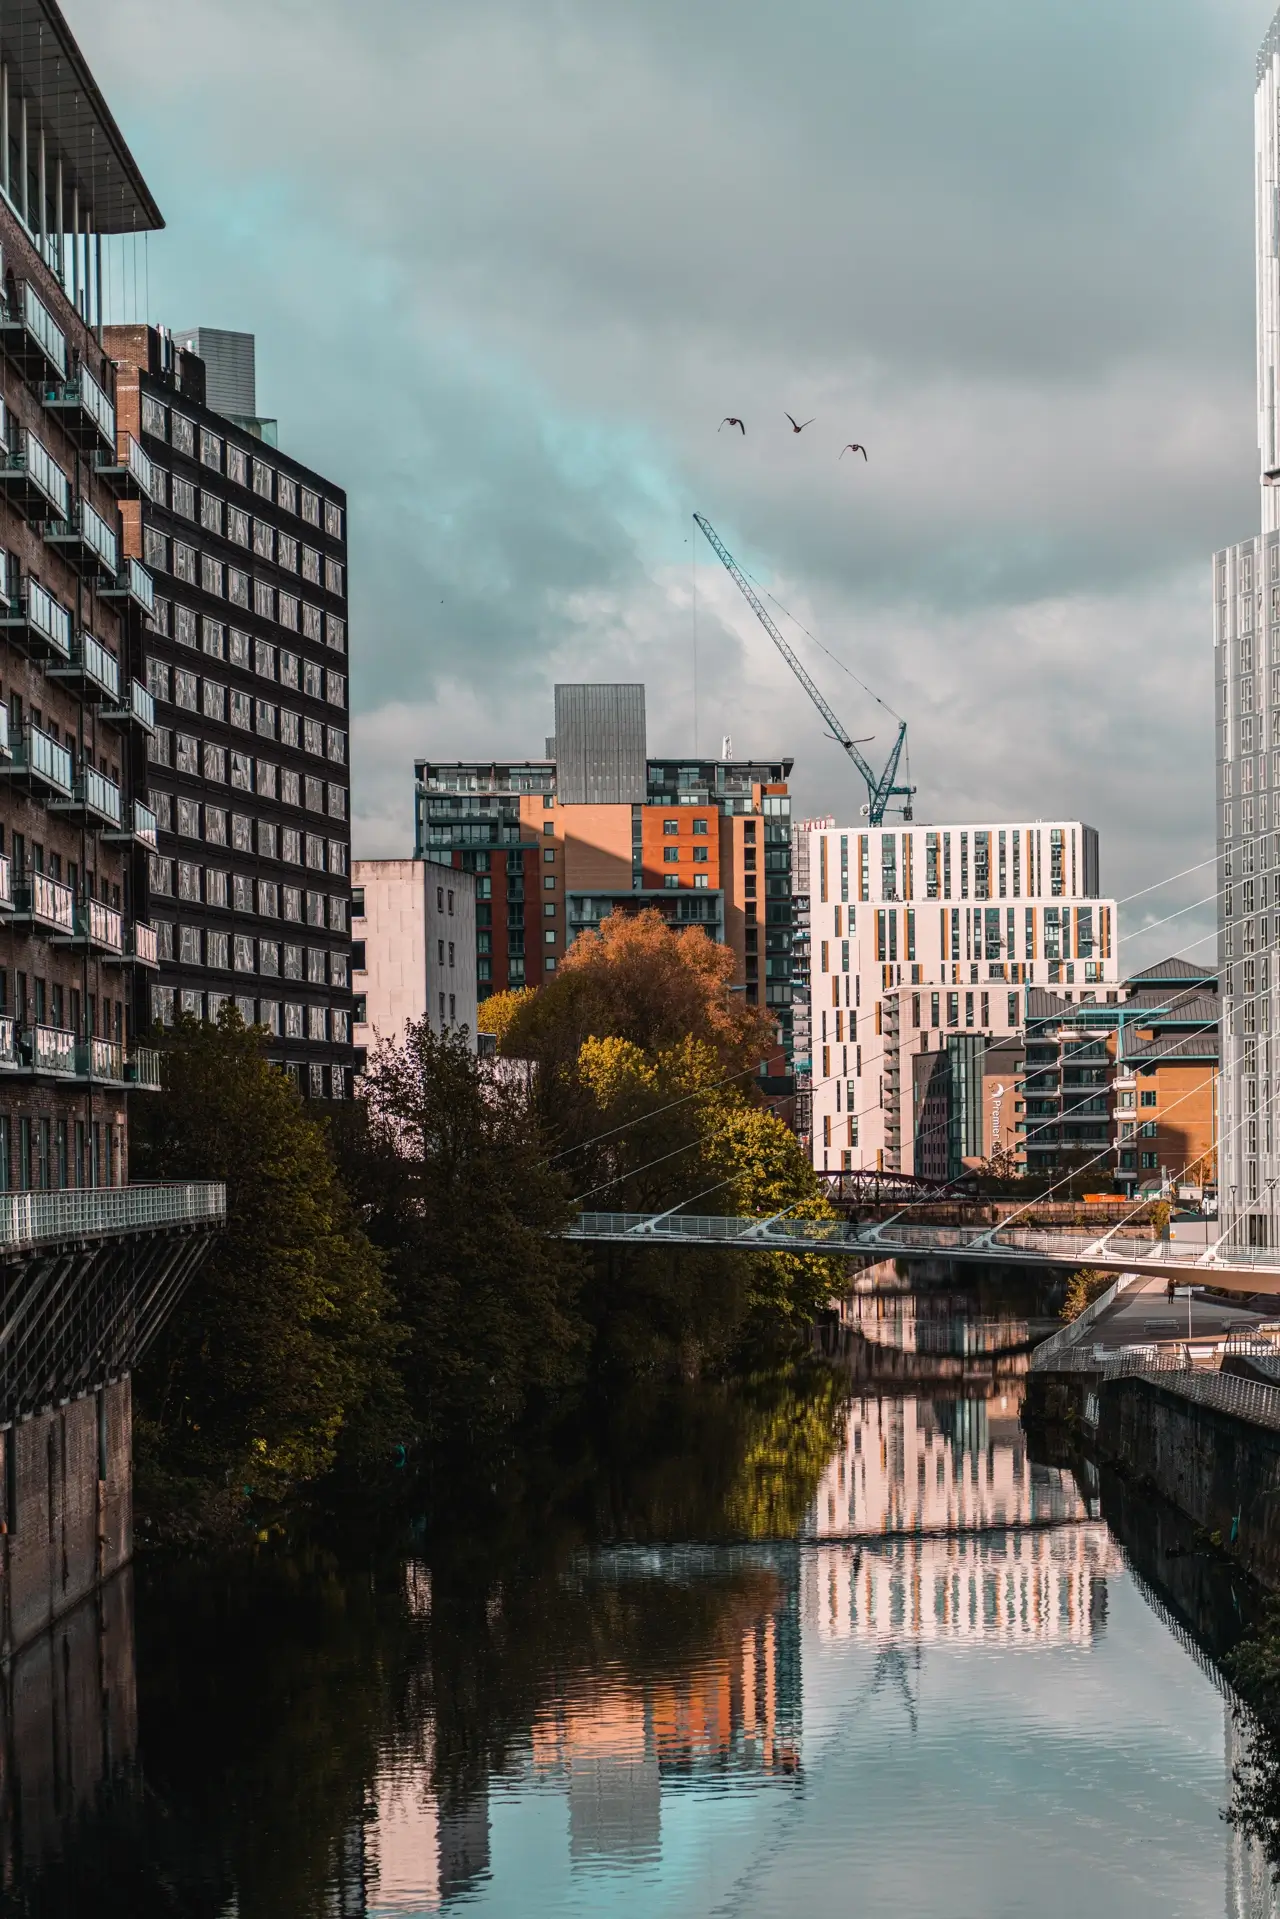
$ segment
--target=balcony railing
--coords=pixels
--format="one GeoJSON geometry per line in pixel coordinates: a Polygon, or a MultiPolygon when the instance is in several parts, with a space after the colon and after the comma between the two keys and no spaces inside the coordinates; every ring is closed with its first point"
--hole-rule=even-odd
{"type": "Polygon", "coordinates": [[[154,613],[154,582],[151,574],[136,559],[128,558],[118,574],[114,585],[101,588],[101,597],[124,599],[136,604],[149,614],[154,613]]]}
{"type": "Polygon", "coordinates": [[[77,1046],[75,1069],[78,1077],[118,1084],[126,1083],[124,1052],[122,1044],[103,1038],[93,1038],[77,1046]]]}
{"type": "Polygon", "coordinates": [[[16,886],[15,905],[19,918],[29,919],[57,933],[72,937],[75,927],[75,898],[71,887],[44,874],[31,872],[16,886]]]}
{"type": "Polygon", "coordinates": [[[25,778],[29,783],[51,788],[56,794],[69,797],[73,787],[73,766],[70,752],[35,724],[27,721],[18,732],[13,744],[12,760],[5,766],[0,766],[0,771],[25,778]]]}
{"type": "Polygon", "coordinates": [[[66,524],[48,524],[45,528],[45,540],[59,547],[67,559],[83,576],[105,575],[108,580],[114,580],[119,568],[118,541],[114,530],[86,498],[76,500],[74,513],[66,524]]]}
{"type": "Polygon", "coordinates": [[[108,842],[140,845],[156,851],[158,843],[158,818],[144,803],[134,800],[126,810],[123,821],[118,828],[104,831],[101,837],[108,842]]]}
{"type": "Polygon", "coordinates": [[[130,681],[127,700],[108,710],[103,711],[102,717],[113,724],[122,727],[132,726],[147,734],[154,732],[155,718],[155,700],[144,685],[135,679],[130,681]]]}
{"type": "Polygon", "coordinates": [[[0,601],[0,627],[24,644],[35,657],[44,658],[50,655],[63,663],[71,658],[72,628],[71,614],[36,581],[28,577],[20,595],[9,601],[0,601]]]}
{"type": "Polygon", "coordinates": [[[23,1037],[22,1048],[24,1063],[34,1072],[74,1077],[76,1072],[76,1035],[71,1031],[37,1023],[23,1037]]]}
{"type": "Polygon", "coordinates": [[[134,956],[139,963],[151,967],[158,967],[158,936],[155,928],[146,922],[137,921],[132,928],[133,937],[132,941],[134,956]]]}
{"type": "Polygon", "coordinates": [[[83,943],[96,950],[103,950],[116,955],[122,954],[124,949],[124,923],[121,913],[96,899],[88,899],[77,906],[75,921],[75,935],[78,943],[83,943]]]}
{"type": "Polygon", "coordinates": [[[19,286],[16,300],[6,308],[0,328],[7,350],[29,373],[51,371],[63,381],[67,377],[68,361],[65,335],[30,282],[23,281],[19,286]]]}
{"type": "Polygon", "coordinates": [[[11,1069],[17,1066],[19,1062],[16,1021],[10,1016],[0,1016],[0,1069],[11,1069]]]}
{"type": "Polygon", "coordinates": [[[123,804],[120,786],[87,764],[75,779],[73,790],[68,797],[50,802],[54,810],[69,813],[119,829],[123,818],[123,804]]]}
{"type": "Polygon", "coordinates": [[[58,413],[65,429],[82,450],[89,450],[102,443],[114,453],[116,442],[116,417],[114,404],[88,368],[82,364],[72,379],[46,382],[42,399],[46,409],[58,413]]]}
{"type": "Polygon", "coordinates": [[[11,911],[14,904],[11,863],[7,855],[0,855],[0,911],[11,911]]]}
{"type": "Polygon", "coordinates": [[[153,1048],[138,1047],[133,1050],[128,1063],[127,1074],[129,1082],[142,1090],[161,1090],[162,1085],[160,1052],[153,1048]]]}
{"type": "Polygon", "coordinates": [[[71,662],[50,668],[51,676],[77,683],[92,695],[118,702],[120,697],[120,666],[115,656],[90,633],[82,631],[73,641],[71,662]]]}
{"type": "Polygon", "coordinates": [[[28,429],[18,450],[6,449],[0,459],[0,489],[23,514],[30,519],[48,523],[51,512],[58,522],[66,522],[70,511],[70,487],[67,475],[37,436],[28,429]]]}
{"type": "Polygon", "coordinates": [[[134,437],[127,433],[121,433],[112,453],[99,453],[95,461],[95,470],[115,488],[122,497],[152,499],[155,491],[155,480],[152,462],[134,437]]]}
{"type": "Polygon", "coordinates": [[[78,1189],[0,1195],[0,1244],[16,1246],[187,1226],[222,1227],[226,1216],[226,1193],[224,1185],[213,1182],[131,1187],[78,1189]]]}

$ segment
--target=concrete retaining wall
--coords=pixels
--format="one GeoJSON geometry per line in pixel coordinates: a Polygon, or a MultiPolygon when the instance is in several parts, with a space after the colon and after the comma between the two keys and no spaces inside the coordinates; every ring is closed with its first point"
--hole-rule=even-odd
{"type": "Polygon", "coordinates": [[[22,1421],[0,1435],[0,1659],[34,1639],[124,1565],[132,1553],[131,1386],[127,1378],[54,1410],[22,1421]]]}

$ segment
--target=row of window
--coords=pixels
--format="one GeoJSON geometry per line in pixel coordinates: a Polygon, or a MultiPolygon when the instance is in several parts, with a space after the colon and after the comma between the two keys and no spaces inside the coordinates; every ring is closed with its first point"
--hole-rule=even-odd
{"type": "MultiPolygon", "coordinates": [[[[148,738],[147,756],[151,763],[225,784],[229,781],[237,790],[260,792],[264,797],[275,798],[278,769],[271,762],[257,761],[260,783],[256,789],[253,784],[255,761],[253,756],[236,749],[228,749],[180,731],[158,726],[148,738]]],[[[346,732],[308,719],[298,724],[300,716],[282,708],[279,713],[278,736],[281,745],[297,748],[300,744],[307,752],[345,765],[346,732]]],[[[238,708],[240,716],[230,723],[252,730],[243,717],[244,708],[238,708]]]]}
{"type": "MultiPolygon", "coordinates": [[[[327,809],[330,819],[345,821],[347,814],[347,788],[338,784],[280,768],[260,760],[256,764],[256,789],[260,795],[290,806],[305,806],[308,810],[323,814],[327,809]]],[[[226,810],[205,804],[205,831],[190,830],[192,823],[199,827],[201,804],[152,787],[147,798],[161,831],[182,833],[184,837],[205,838],[214,844],[226,845],[226,810]]],[[[259,823],[257,852],[264,857],[300,864],[305,862],[288,851],[290,830],[265,821],[259,823]]],[[[233,754],[232,784],[239,790],[254,791],[255,777],[253,764],[247,772],[239,763],[244,756],[233,754]]],[[[242,850],[254,850],[236,837],[251,823],[245,815],[231,815],[231,844],[242,850]]]]}
{"type": "Polygon", "coordinates": [[[344,877],[348,870],[348,843],[326,838],[318,834],[237,813],[228,813],[227,809],[178,796],[152,793],[151,800],[163,802],[161,811],[153,804],[161,829],[192,839],[271,860],[344,877]]]}
{"type": "Polygon", "coordinates": [[[244,691],[181,668],[170,669],[163,661],[147,660],[148,688],[154,699],[261,736],[296,748],[305,740],[307,752],[325,752],[323,722],[307,719],[293,710],[244,691]]]}
{"type": "Polygon", "coordinates": [[[351,983],[348,953],[268,940],[180,923],[156,920],[158,956],[161,962],[251,973],[346,991],[351,983]]]}
{"type": "Polygon", "coordinates": [[[185,519],[220,538],[224,538],[285,571],[299,573],[306,582],[326,585],[331,592],[343,591],[329,582],[342,575],[342,564],[330,561],[320,550],[279,529],[271,521],[251,516],[246,510],[225,502],[221,496],[196,487],[176,474],[170,479],[161,468],[153,466],[153,496],[159,505],[169,504],[175,516],[185,519]]]}
{"type": "Polygon", "coordinates": [[[346,897],[247,876],[154,853],[149,855],[150,883],[153,897],[176,899],[232,911],[294,922],[345,934],[348,930],[346,897]]]}
{"type": "Polygon", "coordinates": [[[199,427],[176,408],[169,407],[150,394],[142,397],[142,426],[146,433],[173,446],[175,450],[244,487],[318,529],[322,524],[327,535],[337,541],[343,538],[343,511],[336,502],[322,500],[321,496],[257,455],[222,437],[207,427],[199,427]]]}
{"type": "MultiPolygon", "coordinates": [[[[232,628],[231,663],[256,672],[260,676],[311,698],[346,707],[346,675],[261,640],[251,643],[248,635],[232,628]]],[[[200,710],[197,673],[149,656],[146,665],[148,689],[156,700],[169,702],[192,711],[200,710]]],[[[215,706],[225,707],[225,699],[215,699],[215,706]]]]}
{"type": "MultiPolygon", "coordinates": [[[[194,650],[198,646],[209,656],[247,669],[256,669],[257,653],[247,633],[218,619],[197,614],[193,609],[157,595],[148,628],[194,650]]],[[[301,627],[297,625],[296,608],[290,606],[286,623],[305,640],[326,644],[336,652],[346,652],[346,621],[336,615],[324,615],[320,609],[304,601],[301,608],[301,627]]],[[[282,676],[296,671],[296,655],[281,652],[281,683],[294,683],[282,676]]]]}
{"type": "MultiPolygon", "coordinates": [[[[239,568],[148,526],[144,531],[144,563],[152,573],[171,572],[176,580],[201,589],[214,597],[227,599],[234,605],[255,611],[260,617],[275,621],[293,631],[300,631],[302,598],[239,568]]],[[[345,569],[341,563],[326,559],[324,565],[324,588],[338,597],[345,593],[345,569]]]]}

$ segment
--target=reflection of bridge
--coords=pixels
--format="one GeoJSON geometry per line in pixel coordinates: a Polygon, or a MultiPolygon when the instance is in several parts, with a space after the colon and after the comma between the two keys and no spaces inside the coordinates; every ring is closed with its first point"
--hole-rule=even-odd
{"type": "Polygon", "coordinates": [[[1219,1252],[1215,1246],[1200,1254],[1171,1240],[1123,1237],[1115,1226],[1094,1232],[1011,1226],[914,1225],[897,1220],[870,1222],[785,1216],[768,1219],[699,1216],[675,1213],[653,1215],[583,1212],[564,1236],[585,1241],[643,1246],[727,1247],[746,1252],[822,1253],[883,1260],[890,1258],[940,1258],[993,1264],[1074,1266],[1082,1263],[1117,1272],[1151,1272],[1174,1278],[1182,1276],[1230,1289],[1257,1292],[1280,1277],[1280,1248],[1219,1252]]]}

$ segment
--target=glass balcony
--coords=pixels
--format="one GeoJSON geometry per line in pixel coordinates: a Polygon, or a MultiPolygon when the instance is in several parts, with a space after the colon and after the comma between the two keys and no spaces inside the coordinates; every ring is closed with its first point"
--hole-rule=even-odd
{"type": "Polygon", "coordinates": [[[75,1051],[75,1070],[77,1077],[116,1084],[126,1084],[124,1049],[120,1043],[102,1038],[93,1038],[78,1045],[75,1051]]]}
{"type": "Polygon", "coordinates": [[[45,526],[45,540],[59,548],[66,559],[84,578],[114,580],[119,570],[118,540],[115,531],[86,498],[76,500],[74,513],[65,525],[53,524],[45,526]]]}
{"type": "Polygon", "coordinates": [[[0,773],[55,798],[70,798],[73,788],[73,770],[70,752],[33,723],[27,723],[15,734],[11,759],[0,763],[0,773]]]}
{"type": "Polygon", "coordinates": [[[28,374],[47,375],[50,371],[64,382],[69,368],[65,335],[30,282],[19,283],[16,300],[5,308],[0,320],[0,337],[7,352],[28,374]]]}
{"type": "Polygon", "coordinates": [[[102,717],[113,725],[123,728],[133,727],[145,734],[153,733],[155,722],[155,700],[144,685],[134,678],[129,684],[127,701],[122,701],[112,708],[103,710],[102,717]]]}
{"type": "Polygon", "coordinates": [[[109,483],[120,497],[151,500],[154,496],[155,481],[152,463],[132,434],[121,432],[117,447],[110,453],[99,453],[95,458],[95,471],[109,483]]]}
{"type": "Polygon", "coordinates": [[[14,900],[11,863],[8,856],[0,855],[0,912],[11,911],[14,906],[14,900]]]}
{"type": "Polygon", "coordinates": [[[104,831],[100,837],[108,843],[133,844],[156,850],[158,843],[158,821],[156,815],[142,802],[135,800],[126,807],[123,821],[119,828],[104,831]]]}
{"type": "Polygon", "coordinates": [[[88,899],[76,905],[74,925],[74,943],[89,950],[119,957],[124,951],[124,927],[121,912],[95,899],[88,899]]]}
{"type": "Polygon", "coordinates": [[[0,1069],[12,1069],[18,1065],[19,1059],[16,1022],[12,1017],[0,1016],[0,1069]]]}
{"type": "Polygon", "coordinates": [[[24,1034],[21,1044],[22,1063],[35,1073],[74,1077],[77,1069],[75,1034],[68,1030],[39,1024],[32,1027],[24,1034]]]}
{"type": "Polygon", "coordinates": [[[17,884],[14,894],[14,904],[17,917],[22,920],[29,920],[52,931],[69,937],[73,934],[75,922],[75,900],[71,887],[40,873],[29,873],[17,884]]]}
{"type": "Polygon", "coordinates": [[[136,559],[128,558],[117,576],[114,586],[105,586],[100,589],[101,597],[124,600],[137,605],[150,615],[154,612],[154,584],[151,574],[136,559]]]}
{"type": "Polygon", "coordinates": [[[137,1047],[128,1060],[127,1075],[129,1082],[142,1090],[161,1090],[161,1053],[155,1048],[137,1047]]]}
{"type": "Polygon", "coordinates": [[[122,825],[123,809],[121,790],[117,784],[92,767],[86,765],[81,768],[68,798],[51,801],[51,809],[119,829],[122,825]]]}
{"type": "Polygon", "coordinates": [[[96,379],[82,363],[72,379],[46,381],[41,398],[47,410],[57,413],[64,429],[82,451],[96,450],[104,444],[113,456],[116,444],[116,417],[114,404],[96,379]]]}
{"type": "Polygon", "coordinates": [[[11,758],[10,735],[9,708],[6,703],[0,702],[0,758],[11,758]]]}
{"type": "Polygon", "coordinates": [[[21,594],[12,600],[0,600],[0,627],[5,637],[23,646],[33,658],[69,661],[71,657],[72,622],[70,613],[35,580],[28,577],[21,594]]]}
{"type": "Polygon", "coordinates": [[[118,660],[101,642],[87,632],[82,632],[73,640],[71,660],[68,664],[49,668],[50,676],[72,683],[92,699],[118,702],[120,697],[120,669],[118,660]]]}
{"type": "Polygon", "coordinates": [[[0,462],[0,490],[27,519],[48,524],[51,514],[57,522],[66,522],[70,512],[70,485],[66,474],[36,435],[27,429],[18,450],[6,449],[0,462]]]}

